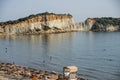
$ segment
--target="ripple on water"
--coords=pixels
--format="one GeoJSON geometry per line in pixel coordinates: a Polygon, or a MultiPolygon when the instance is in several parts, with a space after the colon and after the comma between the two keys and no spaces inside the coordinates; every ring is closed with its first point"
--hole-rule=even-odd
{"type": "Polygon", "coordinates": [[[90,77],[87,79],[94,80],[120,80],[120,36],[120,32],[105,33],[101,32],[100,33],[88,32],[76,32],[72,33],[67,33],[47,35],[48,36],[43,35],[21,36],[14,36],[14,39],[11,38],[13,37],[4,37],[6,38],[0,37],[0,49],[2,49],[0,52],[1,57],[0,58],[1,61],[9,62],[13,60],[14,60],[16,64],[20,64],[18,63],[25,64],[26,67],[27,66],[35,68],[44,69],[44,68],[53,70],[57,71],[62,72],[62,67],[68,65],[74,65],[78,66],[80,75],[84,77],[90,77]],[[10,58],[6,57],[5,50],[5,48],[8,48],[8,53],[11,53],[6,55],[10,56],[10,58]],[[47,66],[44,67],[43,63],[47,63],[47,66]],[[50,57],[50,56],[53,56],[52,60],[50,57]]]}

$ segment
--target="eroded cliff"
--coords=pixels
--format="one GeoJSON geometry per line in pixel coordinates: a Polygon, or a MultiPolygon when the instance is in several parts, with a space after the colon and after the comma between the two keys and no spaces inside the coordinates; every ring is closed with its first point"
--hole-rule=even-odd
{"type": "Polygon", "coordinates": [[[18,19],[18,20],[4,22],[0,22],[0,34],[31,34],[48,33],[64,32],[71,31],[120,31],[120,18],[102,17],[104,18],[89,18],[84,21],[85,22],[75,23],[72,16],[73,15],[67,14],[57,14],[45,12],[46,13],[35,14],[37,15],[31,15],[27,17],[18,19]]]}
{"type": "Polygon", "coordinates": [[[101,18],[89,18],[84,22],[77,23],[76,26],[80,28],[81,31],[98,31],[96,32],[101,31],[120,31],[120,18],[114,18],[108,17],[105,17],[101,18]]]}
{"type": "Polygon", "coordinates": [[[74,20],[73,19],[72,15],[68,14],[57,14],[45,12],[45,13],[38,14],[34,15],[31,15],[27,17],[18,19],[18,20],[3,22],[0,23],[0,33],[10,34],[14,34],[27,33],[40,33],[49,32],[47,33],[51,32],[64,31],[68,31],[77,30],[75,24],[74,20]]]}

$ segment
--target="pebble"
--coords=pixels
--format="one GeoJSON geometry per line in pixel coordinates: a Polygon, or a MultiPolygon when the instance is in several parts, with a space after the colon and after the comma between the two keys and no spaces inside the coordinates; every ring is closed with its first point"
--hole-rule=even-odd
{"type": "MultiPolygon", "coordinates": [[[[19,77],[24,78],[32,79],[34,75],[39,79],[41,79],[46,78],[43,76],[49,76],[52,74],[50,72],[36,69],[24,67],[15,65],[16,64],[4,63],[0,62],[0,74],[3,74],[13,76],[17,78],[21,78],[19,77]]],[[[54,80],[56,80],[55,78],[54,80]]]]}
{"type": "MultiPolygon", "coordinates": [[[[34,76],[36,76],[38,80],[47,80],[45,79],[50,80],[64,80],[63,77],[63,75],[62,74],[58,74],[58,73],[54,71],[50,72],[42,70],[35,69],[31,68],[24,67],[15,65],[15,64],[6,63],[0,62],[0,80],[2,79],[3,80],[32,80],[34,76]],[[7,78],[3,76],[5,76],[7,75],[10,77],[7,78]]],[[[79,80],[86,80],[82,78],[82,79],[79,80]]]]}

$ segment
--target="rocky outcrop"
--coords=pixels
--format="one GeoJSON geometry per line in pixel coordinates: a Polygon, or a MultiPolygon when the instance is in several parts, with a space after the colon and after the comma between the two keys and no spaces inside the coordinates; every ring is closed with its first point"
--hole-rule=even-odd
{"type": "Polygon", "coordinates": [[[74,20],[73,19],[72,15],[68,14],[57,14],[45,12],[45,13],[38,14],[34,15],[31,15],[27,17],[18,19],[18,20],[13,21],[1,22],[0,25],[0,33],[10,34],[14,34],[27,33],[38,33],[43,32],[41,33],[47,32],[54,31],[52,32],[59,31],[66,31],[77,30],[75,24],[74,20]]]}
{"type": "Polygon", "coordinates": [[[103,18],[89,18],[84,22],[77,23],[76,26],[80,28],[81,31],[120,31],[120,18],[111,18],[107,17],[109,18],[105,17],[103,18]]]}
{"type": "Polygon", "coordinates": [[[95,20],[91,18],[89,18],[84,22],[76,23],[77,28],[81,31],[90,31],[92,27],[95,22],[95,20]]]}
{"type": "Polygon", "coordinates": [[[72,15],[68,14],[57,14],[45,12],[46,13],[35,14],[37,15],[31,15],[27,17],[18,19],[18,20],[4,22],[0,22],[0,35],[3,34],[32,34],[49,33],[57,33],[71,31],[120,31],[120,18],[109,18],[111,17],[105,18],[107,17],[101,18],[89,18],[84,22],[76,23],[76,25],[73,19],[72,15]]]}
{"type": "Polygon", "coordinates": [[[95,18],[95,22],[92,27],[91,30],[94,31],[120,31],[120,18],[111,18],[107,17],[109,18],[95,18]]]}

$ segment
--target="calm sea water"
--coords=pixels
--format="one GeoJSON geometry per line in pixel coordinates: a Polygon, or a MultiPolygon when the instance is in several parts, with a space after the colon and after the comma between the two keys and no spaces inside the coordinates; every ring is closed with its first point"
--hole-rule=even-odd
{"type": "Polygon", "coordinates": [[[120,80],[120,32],[73,32],[69,33],[52,34],[40,35],[35,35],[15,36],[0,36],[0,61],[5,62],[15,63],[15,64],[29,67],[34,68],[46,70],[51,71],[56,71],[60,73],[62,73],[62,70],[63,66],[74,65],[78,67],[79,69],[79,75],[82,77],[84,77],[89,80],[120,80]]]}

